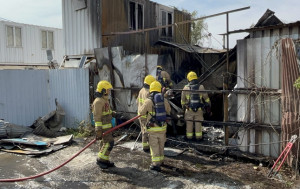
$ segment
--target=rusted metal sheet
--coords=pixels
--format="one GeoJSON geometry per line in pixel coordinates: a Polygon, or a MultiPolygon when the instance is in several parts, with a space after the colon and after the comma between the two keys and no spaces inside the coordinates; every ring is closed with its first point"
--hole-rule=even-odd
{"type": "MultiPolygon", "coordinates": [[[[177,43],[181,43],[186,44],[186,41],[190,41],[191,37],[191,31],[190,33],[191,23],[188,23],[184,24],[178,25],[178,27],[175,27],[174,32],[175,37],[174,38],[177,43]],[[184,37],[185,39],[182,38],[184,37]]],[[[187,13],[180,11],[176,9],[174,11],[174,21],[175,23],[187,20],[191,20],[191,15],[187,13]]]]}
{"type": "MultiPolygon", "coordinates": [[[[144,13],[143,18],[144,18],[143,23],[144,28],[152,27],[156,27],[156,19],[155,21],[156,14],[155,9],[156,3],[146,0],[137,0],[133,1],[125,0],[103,0],[102,3],[102,34],[108,34],[112,32],[119,32],[130,31],[129,24],[129,2],[135,2],[143,6],[144,13]]],[[[145,51],[145,49],[149,49],[157,40],[157,32],[150,32],[147,38],[145,34],[146,33],[142,33],[123,35],[107,36],[103,36],[103,47],[122,46],[126,52],[139,53],[143,54],[145,51]]]]}
{"type": "MultiPolygon", "coordinates": [[[[293,40],[289,38],[281,39],[281,57],[282,65],[281,63],[282,75],[282,113],[283,111],[282,120],[282,140],[286,142],[283,143],[282,150],[287,145],[286,141],[290,140],[292,135],[299,135],[299,130],[300,118],[299,120],[300,112],[300,91],[293,86],[294,81],[300,76],[299,68],[296,55],[295,46],[293,40]]],[[[295,143],[295,145],[292,149],[287,159],[287,163],[291,166],[296,164],[297,158],[299,154],[297,154],[298,143],[295,143]]]]}
{"type": "MultiPolygon", "coordinates": [[[[109,34],[115,32],[119,32],[134,31],[129,29],[129,3],[134,2],[143,5],[144,15],[143,28],[148,28],[155,27],[159,26],[160,22],[160,12],[162,8],[168,9],[172,10],[173,18],[173,22],[176,22],[189,19],[191,18],[188,14],[163,5],[158,4],[148,0],[103,0],[102,3],[102,34],[109,34]]],[[[146,53],[157,54],[170,53],[174,54],[174,50],[172,48],[160,47],[154,47],[154,44],[160,39],[159,33],[159,29],[150,31],[141,33],[136,33],[124,35],[119,35],[103,36],[103,47],[122,46],[126,52],[137,53],[141,54],[146,53]]],[[[184,38],[189,41],[190,37],[190,31],[189,24],[180,25],[184,38]]],[[[176,28],[172,28],[174,32],[171,41],[178,42],[177,40],[182,39],[181,35],[177,31],[176,33],[176,28]]]]}

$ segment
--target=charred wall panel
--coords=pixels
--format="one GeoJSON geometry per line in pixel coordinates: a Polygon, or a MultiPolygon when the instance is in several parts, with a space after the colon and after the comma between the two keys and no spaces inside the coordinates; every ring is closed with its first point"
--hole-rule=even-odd
{"type": "Polygon", "coordinates": [[[68,0],[62,0],[63,22],[63,27],[65,50],[65,55],[71,56],[72,55],[93,55],[94,48],[100,47],[101,43],[100,18],[100,0],[86,0],[86,7],[78,10],[77,9],[76,4],[75,6],[76,1],[68,0]]]}
{"type": "MultiPolygon", "coordinates": [[[[122,32],[135,31],[130,29],[130,25],[129,21],[130,17],[129,13],[130,11],[130,2],[135,2],[139,4],[143,5],[143,29],[158,27],[159,8],[156,7],[163,6],[156,3],[146,0],[102,0],[102,33],[104,34],[103,39],[103,47],[114,46],[123,46],[124,51],[128,53],[128,54],[137,53],[161,54],[168,53],[174,54],[174,51],[169,48],[163,48],[160,46],[153,46],[159,39],[159,29],[157,29],[145,32],[131,34],[117,35],[108,35],[114,32],[122,32]]],[[[175,11],[174,16],[174,22],[179,22],[185,20],[190,19],[190,15],[187,14],[180,11],[175,11]]],[[[190,40],[190,24],[185,24],[179,26],[182,33],[185,39],[189,42],[190,40]]],[[[179,41],[183,41],[181,36],[174,28],[174,35],[172,41],[176,42],[179,41]]]]}
{"type": "MultiPolygon", "coordinates": [[[[178,27],[174,26],[174,42],[178,43],[187,44],[187,43],[189,44],[191,40],[191,31],[190,33],[191,27],[191,23],[188,23],[184,24],[179,24],[178,27]]],[[[183,12],[176,9],[174,11],[174,21],[175,23],[191,19],[191,15],[188,14],[183,12]]]]}
{"type": "MultiPolygon", "coordinates": [[[[102,14],[103,25],[102,30],[103,34],[109,34],[112,32],[125,32],[130,31],[129,20],[129,3],[134,2],[143,5],[143,22],[144,28],[150,28],[156,26],[155,15],[156,17],[155,8],[155,3],[149,1],[143,0],[136,1],[122,0],[104,0],[102,4],[103,9],[102,14]]],[[[108,36],[103,36],[103,47],[114,46],[123,46],[123,48],[128,54],[135,53],[139,53],[143,54],[146,48],[150,52],[151,47],[157,40],[157,32],[153,31],[148,32],[139,33],[131,34],[120,35],[108,36]]]]}

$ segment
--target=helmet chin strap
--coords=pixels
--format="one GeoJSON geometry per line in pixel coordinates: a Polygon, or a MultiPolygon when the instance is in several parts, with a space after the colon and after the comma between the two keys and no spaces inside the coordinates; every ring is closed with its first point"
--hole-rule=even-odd
{"type": "Polygon", "coordinates": [[[99,92],[95,92],[95,97],[98,98],[96,97],[100,98],[104,95],[103,94],[99,92]]]}
{"type": "Polygon", "coordinates": [[[148,84],[144,83],[143,87],[147,89],[151,88],[150,87],[148,84]]]}
{"type": "Polygon", "coordinates": [[[199,83],[198,82],[198,80],[196,79],[192,80],[188,83],[192,85],[199,83]]]}
{"type": "Polygon", "coordinates": [[[109,95],[106,93],[107,90],[103,88],[101,91],[101,92],[96,91],[95,93],[95,97],[99,97],[100,98],[104,96],[105,96],[109,95]]]}

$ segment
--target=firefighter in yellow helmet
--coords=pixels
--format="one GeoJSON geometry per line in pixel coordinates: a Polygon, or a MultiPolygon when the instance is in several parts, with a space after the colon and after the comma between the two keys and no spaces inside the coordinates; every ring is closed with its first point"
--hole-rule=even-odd
{"type": "MultiPolygon", "coordinates": [[[[149,92],[150,84],[155,81],[155,78],[151,75],[147,75],[144,80],[144,84],[142,89],[140,90],[137,98],[138,112],[144,103],[144,102],[149,96],[149,92]]],[[[149,152],[150,149],[149,144],[149,138],[146,127],[147,116],[145,115],[144,115],[139,118],[140,126],[141,126],[142,138],[142,143],[143,149],[145,152],[149,152]]]]}
{"type": "MultiPolygon", "coordinates": [[[[202,138],[202,123],[197,121],[203,121],[203,114],[204,106],[206,103],[209,107],[210,105],[210,100],[207,93],[198,93],[200,92],[195,93],[188,91],[182,91],[181,98],[181,104],[183,109],[185,109],[185,117],[184,115],[186,122],[186,136],[189,140],[193,138],[193,134],[194,134],[193,130],[194,128],[193,123],[195,126],[195,134],[196,140],[201,140],[202,138]],[[196,122],[193,122],[194,119],[196,122]]],[[[205,90],[204,86],[199,84],[197,74],[192,71],[187,74],[188,84],[182,89],[185,90],[205,90]]]]}
{"type": "Polygon", "coordinates": [[[97,160],[97,164],[103,169],[107,169],[109,167],[114,167],[114,163],[110,162],[109,159],[109,155],[114,145],[114,140],[111,132],[106,135],[102,137],[103,133],[112,128],[111,120],[112,118],[112,111],[110,107],[109,101],[109,97],[110,91],[113,87],[112,87],[111,83],[105,80],[103,80],[98,83],[95,95],[96,97],[92,105],[92,109],[95,125],[96,140],[101,140],[100,145],[100,150],[98,154],[97,160]]]}
{"type": "Polygon", "coordinates": [[[150,86],[150,93],[149,98],[145,100],[143,106],[139,109],[138,114],[147,116],[147,122],[146,127],[149,134],[149,142],[152,162],[150,168],[152,170],[159,171],[161,170],[160,166],[162,165],[164,158],[164,147],[166,139],[167,121],[166,114],[170,114],[171,108],[168,102],[163,96],[161,92],[162,88],[161,84],[157,81],[153,81],[150,86]]]}
{"type": "Polygon", "coordinates": [[[156,80],[160,82],[162,86],[162,88],[165,88],[165,90],[168,90],[173,88],[173,86],[169,73],[164,70],[163,71],[163,67],[158,65],[157,68],[156,76],[156,80]]]}

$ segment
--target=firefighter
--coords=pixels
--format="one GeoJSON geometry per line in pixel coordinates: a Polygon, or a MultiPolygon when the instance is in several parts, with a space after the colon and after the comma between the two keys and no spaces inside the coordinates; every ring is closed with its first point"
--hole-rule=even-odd
{"type": "Polygon", "coordinates": [[[166,129],[167,131],[166,114],[170,114],[171,108],[168,102],[163,96],[161,92],[162,87],[159,81],[153,81],[150,86],[150,94],[148,99],[146,99],[142,107],[140,108],[138,114],[147,116],[147,131],[149,134],[149,142],[152,162],[150,166],[150,170],[160,171],[161,170],[160,166],[162,165],[164,158],[164,147],[166,140],[166,129]]]}
{"type": "MultiPolygon", "coordinates": [[[[137,99],[138,111],[139,113],[139,110],[142,106],[143,105],[145,100],[149,97],[149,90],[150,84],[156,79],[151,75],[147,75],[144,80],[144,84],[142,89],[140,90],[137,99]]],[[[146,115],[139,117],[140,127],[141,125],[142,139],[142,143],[143,149],[145,152],[149,152],[150,151],[149,142],[149,138],[146,127],[147,116],[146,115]]]]}
{"type": "Polygon", "coordinates": [[[110,107],[109,100],[110,90],[111,92],[112,87],[111,83],[105,80],[103,80],[98,83],[95,95],[96,97],[92,105],[92,109],[95,125],[96,140],[101,140],[100,145],[98,156],[96,161],[100,168],[105,169],[109,167],[114,167],[114,163],[110,162],[109,159],[109,155],[114,145],[114,140],[112,134],[113,133],[109,133],[104,136],[103,137],[103,133],[112,128],[111,119],[112,121],[112,111],[110,107]]]}
{"type": "Polygon", "coordinates": [[[173,88],[173,86],[169,73],[163,70],[163,67],[158,65],[157,68],[156,76],[156,80],[160,82],[161,83],[163,90],[164,88],[163,92],[173,88]]]}
{"type": "MultiPolygon", "coordinates": [[[[203,111],[205,106],[209,106],[210,108],[210,100],[207,93],[195,93],[187,91],[182,91],[181,98],[181,103],[182,107],[185,111],[185,115],[184,115],[186,122],[186,136],[188,140],[194,139],[193,138],[193,128],[194,130],[193,124],[195,124],[195,136],[198,141],[202,139],[202,123],[200,122],[193,122],[196,121],[203,121],[203,111]]],[[[205,90],[203,85],[198,84],[198,78],[196,73],[192,71],[187,74],[188,84],[182,89],[185,90],[205,90]]]]}

